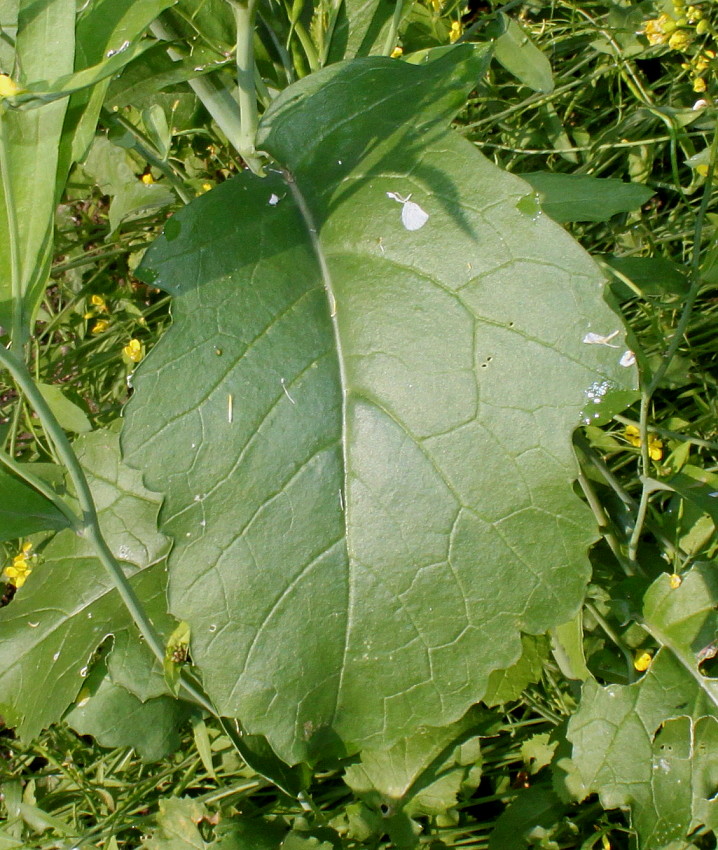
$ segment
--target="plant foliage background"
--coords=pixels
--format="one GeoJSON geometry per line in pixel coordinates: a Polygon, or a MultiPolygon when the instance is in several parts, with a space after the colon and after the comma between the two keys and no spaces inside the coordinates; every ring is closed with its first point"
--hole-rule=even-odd
{"type": "Polygon", "coordinates": [[[716,655],[714,225],[714,15],[710,3],[447,5],[197,2],[0,2],[0,240],[3,391],[0,522],[6,560],[0,624],[3,846],[129,848],[562,847],[712,848],[716,823],[716,655]]]}

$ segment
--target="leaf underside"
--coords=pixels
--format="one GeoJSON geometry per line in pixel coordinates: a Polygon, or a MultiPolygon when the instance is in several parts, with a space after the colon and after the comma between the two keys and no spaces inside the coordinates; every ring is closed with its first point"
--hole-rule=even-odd
{"type": "Polygon", "coordinates": [[[192,656],[219,711],[240,718],[247,731],[266,735],[280,756],[291,763],[332,747],[339,753],[386,745],[424,726],[454,722],[484,693],[491,671],[509,667],[521,654],[521,632],[539,633],[572,617],[581,602],[589,572],[585,551],[595,534],[590,514],[572,492],[575,464],[569,439],[592,384],[630,385],[634,375],[617,364],[624,349],[582,342],[588,331],[606,336],[621,326],[602,301],[602,279],[588,256],[546,216],[526,216],[516,208],[531,187],[496,168],[446,127],[485,67],[485,54],[463,46],[421,67],[374,57],[331,66],[284,91],[263,118],[259,142],[283,167],[263,180],[246,173],[199,198],[171,219],[144,262],[144,277],[175,295],[172,327],[137,372],[123,432],[125,458],[144,472],[147,485],[166,493],[162,529],[176,540],[169,565],[171,613],[192,625],[192,656]],[[430,218],[413,232],[402,224],[403,207],[387,191],[418,204],[430,218]]]}

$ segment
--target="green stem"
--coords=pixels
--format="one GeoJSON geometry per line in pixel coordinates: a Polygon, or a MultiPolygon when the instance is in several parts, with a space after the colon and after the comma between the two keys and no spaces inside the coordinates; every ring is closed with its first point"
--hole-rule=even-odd
{"type": "Polygon", "coordinates": [[[383,55],[390,56],[396,46],[397,35],[402,16],[404,5],[404,0],[396,0],[393,14],[391,22],[383,48],[383,55]]]}
{"type": "MultiPolygon", "coordinates": [[[[239,150],[239,142],[242,132],[240,111],[236,100],[226,86],[217,82],[214,75],[204,75],[188,81],[190,86],[235,150],[239,150]]],[[[150,29],[154,36],[161,40],[170,42],[179,40],[179,36],[173,29],[166,16],[152,22],[150,29]]],[[[182,60],[182,54],[173,47],[168,47],[167,54],[175,61],[182,60]]]]}
{"type": "Polygon", "coordinates": [[[22,280],[19,249],[20,243],[19,230],[13,192],[5,131],[5,123],[7,112],[3,108],[0,112],[0,172],[8,226],[11,282],[12,304],[12,326],[11,347],[16,350],[22,350],[26,341],[24,301],[22,289],[22,280]]]}
{"type": "Polygon", "coordinates": [[[253,172],[260,176],[264,176],[264,169],[255,147],[258,122],[257,97],[255,83],[254,38],[254,22],[256,7],[256,0],[227,0],[233,8],[236,26],[236,53],[238,96],[241,120],[241,132],[239,140],[238,152],[253,172]]]}
{"type": "Polygon", "coordinates": [[[589,612],[604,632],[622,653],[626,661],[628,671],[627,676],[629,684],[635,681],[635,670],[633,662],[633,656],[630,650],[619,636],[591,602],[586,601],[585,608],[589,612]]]}
{"type": "Polygon", "coordinates": [[[92,542],[103,565],[108,572],[125,605],[152,652],[163,663],[165,652],[164,647],[154,627],[145,613],[135,593],[103,537],[91,491],[86,477],[68,439],[25,366],[12,352],[0,347],[0,364],[8,370],[38,415],[48,436],[52,442],[59,458],[67,470],[72,481],[83,517],[76,526],[79,535],[84,536],[92,542]]]}

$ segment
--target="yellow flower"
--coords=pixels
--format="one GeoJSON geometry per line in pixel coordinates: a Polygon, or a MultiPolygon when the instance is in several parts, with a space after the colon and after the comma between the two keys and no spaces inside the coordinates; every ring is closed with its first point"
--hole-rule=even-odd
{"type": "Polygon", "coordinates": [[[11,97],[23,91],[12,79],[8,74],[0,74],[0,98],[11,97]]]}
{"type": "Polygon", "coordinates": [[[111,323],[107,320],[104,319],[100,319],[96,321],[91,330],[91,334],[100,334],[106,331],[111,323]]]}
{"type": "Polygon", "coordinates": [[[403,48],[400,46],[396,46],[393,50],[391,54],[390,53],[391,58],[400,58],[403,54],[403,48]]]}
{"type": "MultiPolygon", "coordinates": [[[[663,456],[663,445],[662,440],[653,434],[649,434],[648,445],[649,456],[652,460],[657,461],[661,460],[663,456]]],[[[640,432],[638,427],[634,425],[628,425],[625,429],[624,436],[628,443],[635,447],[640,447],[641,443],[640,432]]]]}
{"type": "Polygon", "coordinates": [[[449,39],[451,43],[456,42],[461,36],[463,31],[463,27],[460,21],[453,21],[451,27],[449,35],[449,39]]]}
{"type": "Polygon", "coordinates": [[[150,174],[149,172],[142,175],[141,180],[145,185],[150,185],[154,183],[155,182],[151,173],[150,174]]]}
{"type": "Polygon", "coordinates": [[[647,20],[644,25],[644,33],[651,45],[656,45],[665,43],[668,38],[668,34],[675,28],[675,24],[667,15],[663,14],[659,18],[647,20]]]}
{"type": "Polygon", "coordinates": [[[682,579],[680,575],[674,573],[669,576],[669,584],[672,589],[677,589],[682,583],[682,579]]]}
{"type": "Polygon", "coordinates": [[[634,662],[634,667],[637,671],[641,672],[645,672],[650,666],[652,659],[652,655],[648,652],[642,652],[635,657],[634,662]]]}
{"type": "Polygon", "coordinates": [[[671,49],[678,51],[684,51],[689,47],[692,42],[692,36],[686,29],[679,29],[673,32],[668,41],[668,44],[671,49]]]}
{"type": "Polygon", "coordinates": [[[143,350],[142,343],[137,339],[133,337],[127,345],[123,347],[123,353],[131,362],[138,363],[143,359],[143,350]]]}
{"type": "Polygon", "coordinates": [[[699,77],[694,80],[693,84],[693,88],[694,92],[701,93],[706,92],[707,86],[705,79],[701,77],[699,77]]]}
{"type": "Polygon", "coordinates": [[[32,561],[36,557],[32,552],[32,543],[27,542],[22,545],[20,553],[13,558],[12,563],[5,568],[3,574],[9,581],[13,585],[17,588],[22,587],[32,571],[33,567],[32,561]]]}
{"type": "Polygon", "coordinates": [[[109,312],[104,298],[100,295],[95,294],[91,296],[90,301],[91,305],[95,307],[102,312],[109,312]]]}

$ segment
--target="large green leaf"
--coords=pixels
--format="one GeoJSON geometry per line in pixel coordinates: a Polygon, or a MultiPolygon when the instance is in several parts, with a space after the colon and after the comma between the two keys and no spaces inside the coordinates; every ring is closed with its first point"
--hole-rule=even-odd
{"type": "Polygon", "coordinates": [[[580,708],[569,723],[567,735],[573,743],[573,758],[584,793],[598,792],[605,808],[630,807],[640,849],[659,850],[674,840],[683,840],[698,826],[718,827],[718,805],[714,798],[716,785],[715,756],[718,733],[718,680],[704,676],[698,667],[702,659],[715,649],[718,585],[714,564],[704,564],[685,574],[680,587],[672,586],[667,573],[657,578],[645,595],[643,610],[644,626],[661,646],[644,678],[630,686],[599,686],[593,679],[585,682],[580,708]]]}
{"type": "MultiPolygon", "coordinates": [[[[43,557],[10,605],[0,610],[0,712],[27,741],[52,722],[59,719],[80,690],[92,655],[106,636],[134,629],[128,614],[89,543],[68,529],[59,533],[42,552],[43,557]]],[[[162,559],[167,550],[167,540],[155,529],[159,498],[143,488],[138,472],[127,468],[120,462],[117,435],[98,430],[76,441],[75,449],[86,470],[95,497],[104,534],[113,554],[124,563],[134,588],[154,613],[158,627],[165,625],[158,614],[164,609],[165,575],[162,559]]],[[[145,646],[137,652],[134,673],[143,685],[147,677],[145,670],[152,662],[145,646]]]]}
{"type": "Polygon", "coordinates": [[[491,671],[511,666],[521,654],[521,632],[537,634],[572,617],[581,603],[590,568],[584,552],[596,533],[590,513],[572,492],[575,464],[570,437],[587,394],[634,378],[618,365],[623,349],[619,319],[601,302],[602,277],[588,256],[548,217],[524,215],[516,206],[531,188],[495,167],[446,126],[481,72],[485,56],[466,45],[420,67],[381,58],[353,60],[309,76],[280,95],[263,119],[260,142],[286,170],[261,180],[247,173],[201,197],[172,218],[144,261],[144,277],[174,294],[174,325],[135,374],[136,392],[128,407],[123,436],[126,459],[145,472],[147,485],[167,493],[162,527],[175,538],[170,571],[170,609],[192,627],[192,656],[218,709],[268,739],[286,761],[304,760],[316,752],[386,746],[424,726],[453,723],[485,692],[491,671]],[[386,194],[410,195],[430,218],[412,231],[420,213],[386,194]],[[593,337],[614,334],[609,344],[592,344],[593,337]]]}

